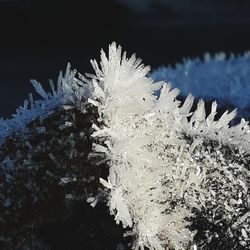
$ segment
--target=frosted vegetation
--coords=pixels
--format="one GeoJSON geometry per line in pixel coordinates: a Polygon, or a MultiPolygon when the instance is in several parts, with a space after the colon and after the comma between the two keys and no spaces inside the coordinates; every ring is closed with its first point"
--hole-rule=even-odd
{"type": "MultiPolygon", "coordinates": [[[[124,227],[133,227],[132,233],[136,235],[135,249],[142,249],[146,246],[150,249],[163,249],[170,248],[177,249],[190,248],[195,232],[188,229],[188,218],[192,217],[194,211],[209,211],[213,218],[218,217],[217,223],[225,223],[231,220],[240,225],[236,230],[240,232],[243,246],[249,245],[249,212],[243,213],[244,206],[249,206],[248,194],[249,165],[241,162],[250,149],[249,127],[243,119],[237,126],[229,127],[229,122],[235,117],[236,112],[225,112],[219,120],[215,120],[217,104],[213,102],[210,113],[206,115],[204,101],[200,100],[194,113],[190,112],[193,102],[193,97],[189,95],[182,106],[176,99],[179,89],[171,89],[169,84],[163,82],[155,83],[147,76],[149,68],[144,66],[133,56],[128,59],[114,43],[109,48],[108,59],[103,51],[101,55],[100,69],[95,61],[91,61],[96,74],[92,79],[94,89],[93,96],[88,100],[97,106],[100,114],[106,124],[106,128],[97,128],[93,136],[104,139],[107,147],[98,146],[94,149],[101,152],[105,151],[110,159],[110,174],[108,180],[100,180],[110,191],[109,207],[117,222],[121,221],[124,227]],[[229,148],[238,148],[233,157],[228,157],[229,148]],[[159,100],[152,95],[160,86],[161,90],[159,100]],[[217,214],[216,209],[224,209],[217,214]],[[242,197],[247,204],[243,205],[242,197]],[[217,142],[216,146],[210,141],[217,142]]],[[[232,235],[239,234],[228,225],[227,232],[232,235]]],[[[207,243],[212,237],[207,231],[207,243]]],[[[202,246],[206,242],[198,242],[202,246]]]]}
{"type": "MultiPolygon", "coordinates": [[[[26,124],[36,117],[45,115],[55,107],[69,103],[78,106],[87,102],[98,108],[101,126],[93,125],[95,131],[92,135],[96,141],[93,148],[93,153],[104,154],[109,165],[109,175],[106,180],[100,179],[108,195],[108,206],[117,223],[121,223],[128,230],[127,234],[135,236],[134,249],[142,249],[146,247],[153,250],[174,249],[219,249],[250,249],[250,202],[249,198],[250,128],[244,119],[236,126],[229,126],[230,121],[236,116],[236,111],[226,112],[218,119],[216,115],[217,105],[214,101],[210,112],[206,114],[204,101],[200,100],[194,112],[190,112],[195,98],[189,94],[182,105],[178,98],[179,92],[177,88],[172,89],[170,84],[165,82],[155,82],[149,76],[150,68],[143,65],[135,56],[129,57],[113,42],[109,47],[108,56],[102,50],[100,65],[94,60],[90,61],[96,74],[76,77],[76,73],[68,68],[65,76],[60,75],[56,91],[51,83],[52,93],[46,93],[40,84],[32,81],[36,91],[43,97],[43,101],[25,101],[25,105],[19,109],[12,120],[0,120],[0,137],[2,141],[13,132],[25,128],[26,124]],[[160,91],[159,97],[154,95],[155,91],[160,91]]],[[[190,69],[193,82],[198,86],[197,73],[192,73],[196,68],[193,61],[177,67],[176,71],[167,69],[152,75],[156,78],[166,78],[174,83],[175,77],[186,84],[182,67],[190,69]],[[158,77],[166,72],[173,72],[171,74],[158,77]]],[[[207,88],[213,87],[213,93],[218,94],[221,89],[217,84],[221,81],[225,82],[225,77],[221,72],[222,59],[218,56],[214,59],[207,59],[206,63],[217,73],[212,86],[206,78],[207,66],[203,70],[202,80],[207,88]]],[[[231,58],[228,68],[232,75],[239,71],[243,72],[247,68],[241,69],[241,63],[234,65],[234,60],[249,60],[247,56],[237,59],[231,58]]],[[[243,95],[240,101],[235,100],[235,106],[245,107],[247,101],[243,95]]],[[[88,200],[94,207],[97,200],[93,197],[88,200]]],[[[197,62],[202,67],[203,63],[197,62]]],[[[183,94],[187,94],[187,88],[183,94]]]]}
{"type": "Polygon", "coordinates": [[[41,100],[33,100],[33,97],[31,93],[29,95],[29,99],[25,99],[23,106],[21,106],[16,110],[16,114],[12,114],[12,119],[8,119],[4,120],[2,117],[0,120],[0,144],[4,142],[5,138],[15,132],[25,132],[26,128],[25,127],[28,123],[40,116],[43,117],[49,114],[49,112],[58,107],[68,104],[81,105],[81,102],[84,102],[84,98],[86,99],[90,93],[89,86],[85,85],[79,80],[75,78],[77,71],[70,69],[70,64],[68,64],[65,74],[64,75],[61,71],[58,77],[57,83],[56,87],[53,81],[50,81],[51,93],[46,93],[41,84],[35,80],[31,80],[32,85],[34,86],[35,90],[42,98],[41,100]]]}

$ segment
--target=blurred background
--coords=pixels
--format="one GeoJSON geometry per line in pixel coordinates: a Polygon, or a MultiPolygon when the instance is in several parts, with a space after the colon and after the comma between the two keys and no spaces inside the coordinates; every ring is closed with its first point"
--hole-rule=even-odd
{"type": "Polygon", "coordinates": [[[67,62],[71,62],[72,66],[82,72],[92,72],[88,61],[92,58],[98,58],[100,49],[107,49],[109,42],[116,41],[130,53],[135,53],[143,60],[144,64],[151,65],[153,69],[163,65],[172,65],[183,60],[182,58],[201,56],[206,52],[213,53],[223,51],[227,53],[241,53],[250,49],[250,0],[0,0],[0,115],[6,118],[13,113],[18,106],[22,105],[29,92],[34,92],[28,79],[34,78],[46,85],[49,78],[56,79],[59,71],[65,69],[67,62]]]}

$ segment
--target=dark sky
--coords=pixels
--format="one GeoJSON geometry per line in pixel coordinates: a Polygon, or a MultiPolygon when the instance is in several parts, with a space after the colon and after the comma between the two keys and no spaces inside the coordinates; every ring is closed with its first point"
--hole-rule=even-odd
{"type": "MultiPolygon", "coordinates": [[[[90,72],[89,59],[98,58],[101,47],[106,49],[110,42],[116,41],[120,44],[130,53],[136,52],[137,56],[143,59],[144,63],[150,65],[154,68],[163,65],[173,64],[180,61],[184,57],[200,56],[207,51],[212,53],[221,51],[239,53],[250,49],[250,1],[245,0],[221,0],[215,1],[182,0],[174,1],[168,0],[169,4],[161,5],[161,0],[152,0],[150,8],[133,9],[122,4],[123,0],[19,0],[0,0],[0,115],[5,117],[14,112],[17,106],[22,105],[24,100],[33,89],[28,79],[34,78],[47,85],[47,79],[51,78],[56,79],[59,70],[65,68],[68,61],[81,72],[90,72]]],[[[139,3],[143,1],[134,0],[139,3]]]]}

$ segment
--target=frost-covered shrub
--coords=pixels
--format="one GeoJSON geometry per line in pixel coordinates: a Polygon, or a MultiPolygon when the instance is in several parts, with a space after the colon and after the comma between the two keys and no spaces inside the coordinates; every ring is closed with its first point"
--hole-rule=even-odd
{"type": "Polygon", "coordinates": [[[31,99],[31,108],[27,108],[28,100],[12,120],[2,120],[0,132],[2,136],[1,159],[5,159],[1,162],[1,214],[5,214],[0,222],[5,226],[5,235],[9,233],[6,229],[8,215],[16,211],[18,217],[25,203],[29,207],[55,196],[60,202],[70,189],[70,198],[81,197],[81,186],[83,197],[94,207],[100,198],[107,195],[107,205],[116,222],[122,224],[127,230],[126,235],[132,235],[134,239],[133,249],[150,249],[154,250],[175,249],[250,249],[250,203],[249,196],[250,130],[247,122],[243,118],[237,126],[229,126],[230,121],[235,117],[236,112],[225,112],[221,117],[217,118],[217,103],[213,102],[210,112],[206,114],[204,101],[200,100],[192,113],[194,98],[189,94],[182,105],[177,99],[180,90],[171,88],[170,83],[160,82],[155,83],[148,75],[150,68],[143,65],[135,56],[129,57],[112,42],[107,56],[102,50],[100,66],[95,60],[91,61],[95,74],[86,74],[86,78],[80,75],[77,81],[76,71],[67,70],[65,77],[60,77],[57,91],[52,87],[52,94],[47,94],[37,82],[32,83],[45,100],[35,102],[31,99]],[[88,189],[86,175],[91,176],[92,186],[88,189]],[[42,152],[48,161],[47,165],[38,157],[42,152]],[[20,192],[13,188],[11,181],[18,184],[20,192]],[[50,115],[46,116],[50,111],[55,112],[52,120],[50,115]],[[56,149],[60,150],[56,154],[51,153],[56,149]],[[153,94],[160,91],[159,97],[153,94]],[[89,173],[90,169],[99,171],[89,173]],[[72,109],[67,110],[70,104],[72,109]],[[37,184],[42,192],[37,189],[37,184]]]}

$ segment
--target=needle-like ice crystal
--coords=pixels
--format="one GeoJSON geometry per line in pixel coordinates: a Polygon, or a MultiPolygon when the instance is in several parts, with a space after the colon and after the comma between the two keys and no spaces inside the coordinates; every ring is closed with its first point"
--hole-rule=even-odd
{"type": "MultiPolygon", "coordinates": [[[[34,102],[30,94],[30,101],[25,101],[24,107],[20,107],[11,120],[0,120],[0,138],[2,145],[2,155],[3,161],[0,165],[1,188],[6,195],[16,179],[20,180],[19,170],[23,177],[24,172],[22,168],[29,167],[33,177],[27,184],[36,187],[36,170],[41,169],[46,170],[46,180],[38,185],[54,184],[64,188],[70,183],[82,185],[90,182],[78,173],[84,170],[78,167],[85,166],[85,160],[101,156],[99,161],[93,161],[98,167],[105,163],[109,171],[108,176],[99,179],[107,195],[109,210],[116,222],[122,224],[134,238],[133,248],[137,250],[147,248],[151,250],[178,249],[250,249],[250,201],[249,197],[250,169],[250,129],[247,121],[243,120],[237,125],[229,126],[237,111],[225,112],[219,119],[217,115],[217,103],[213,101],[210,112],[206,112],[204,100],[200,100],[192,112],[194,99],[193,95],[188,95],[183,104],[178,100],[179,90],[164,82],[155,82],[148,75],[151,69],[145,66],[133,55],[129,58],[116,43],[111,43],[108,54],[101,50],[101,62],[91,61],[95,73],[77,77],[75,72],[67,68],[65,76],[59,75],[57,90],[51,83],[52,93],[46,93],[39,83],[32,81],[36,91],[42,96],[43,100],[34,102]],[[22,149],[23,140],[18,140],[20,150],[14,155],[8,155],[4,149],[5,141],[16,132],[25,131],[28,139],[29,130],[34,138],[34,129],[30,130],[26,129],[33,120],[43,117],[45,124],[37,127],[37,134],[46,134],[49,128],[46,124],[46,116],[57,107],[63,107],[65,111],[57,118],[64,121],[57,122],[59,126],[53,133],[64,139],[51,138],[34,145],[35,141],[25,139],[25,150],[22,149]],[[36,164],[37,154],[43,148],[48,156],[48,163],[53,160],[53,167],[47,170],[41,165],[36,164]],[[81,152],[80,140],[92,147],[87,158],[81,152]],[[56,142],[55,148],[65,148],[66,152],[60,157],[49,148],[56,142]],[[91,140],[81,132],[81,125],[93,127],[87,130],[91,135],[91,140]],[[96,114],[95,119],[89,119],[88,113],[95,109],[96,114]],[[80,119],[84,113],[89,120],[85,125],[80,119]],[[63,131],[74,131],[66,136],[63,131]],[[74,114],[70,111],[72,107],[76,109],[74,114]],[[71,173],[67,174],[67,169],[71,169],[71,173]],[[160,92],[158,97],[153,93],[160,92]],[[61,157],[66,157],[63,163],[61,157]]],[[[174,70],[166,69],[152,75],[156,78],[163,78],[172,82],[188,84],[188,79],[198,86],[196,93],[199,97],[198,84],[203,81],[203,88],[213,88],[212,92],[217,98],[222,89],[219,84],[226,81],[224,70],[228,71],[230,78],[228,88],[223,91],[229,95],[235,106],[244,107],[249,104],[245,94],[232,92],[232,88],[247,70],[246,65],[249,60],[247,55],[239,58],[230,58],[226,67],[222,58],[218,55],[213,59],[206,58],[206,66],[198,61],[190,61],[174,70]],[[209,70],[215,72],[212,85],[206,77],[209,70]],[[237,94],[242,96],[236,99],[237,94]]],[[[5,214],[16,201],[2,195],[0,199],[5,214]]],[[[102,195],[93,193],[85,196],[87,200],[94,207],[102,195]]],[[[36,203],[38,199],[45,199],[46,192],[34,198],[36,203]]],[[[75,198],[71,193],[65,193],[65,197],[75,198]]],[[[44,191],[46,187],[40,186],[36,188],[44,191]]],[[[25,204],[25,199],[21,196],[21,201],[25,204]]],[[[188,94],[187,87],[183,94],[188,94]]],[[[35,187],[28,192],[35,192],[35,187]]]]}

